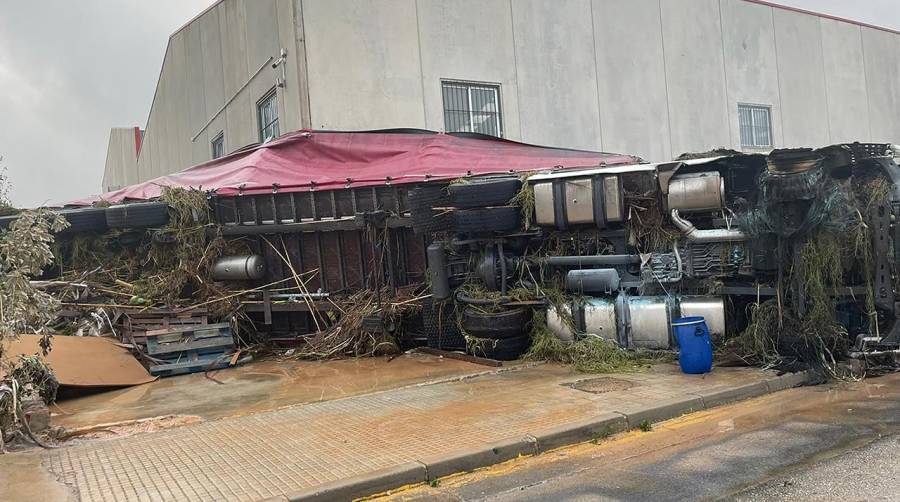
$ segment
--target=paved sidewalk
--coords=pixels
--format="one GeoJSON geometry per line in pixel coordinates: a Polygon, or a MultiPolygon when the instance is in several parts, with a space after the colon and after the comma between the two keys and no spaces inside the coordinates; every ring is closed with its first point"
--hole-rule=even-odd
{"type": "Polygon", "coordinates": [[[86,442],[43,453],[43,466],[85,501],[138,500],[256,500],[287,495],[337,497],[419,481],[589,438],[589,434],[602,432],[603,423],[612,431],[636,426],[644,420],[655,421],[728,401],[759,395],[796,383],[796,379],[776,379],[774,374],[752,369],[717,368],[708,376],[681,375],[675,366],[665,365],[645,373],[606,376],[594,388],[602,393],[589,393],[572,387],[571,383],[595,377],[550,364],[450,382],[415,386],[337,400],[313,403],[123,438],[86,442]]]}

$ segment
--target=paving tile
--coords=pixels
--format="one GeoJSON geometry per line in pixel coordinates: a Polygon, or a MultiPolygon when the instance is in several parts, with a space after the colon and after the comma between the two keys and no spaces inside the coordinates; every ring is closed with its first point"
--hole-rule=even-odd
{"type": "Polygon", "coordinates": [[[665,366],[643,373],[613,376],[636,384],[630,389],[593,395],[563,385],[586,377],[564,368],[546,365],[460,381],[398,389],[343,399],[306,404],[240,417],[224,419],[122,438],[86,442],[46,452],[42,460],[45,468],[75,490],[83,501],[144,500],[260,500],[430,458],[444,457],[598,417],[614,411],[630,413],[681,397],[697,399],[693,393],[721,390],[771,378],[773,374],[747,369],[718,369],[703,378],[678,374],[677,368],[665,366]]]}

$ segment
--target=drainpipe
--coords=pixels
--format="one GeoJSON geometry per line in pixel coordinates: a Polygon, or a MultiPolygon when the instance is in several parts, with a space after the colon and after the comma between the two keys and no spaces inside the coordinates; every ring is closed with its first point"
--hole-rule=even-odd
{"type": "Polygon", "coordinates": [[[691,241],[701,243],[742,241],[747,240],[747,236],[741,231],[736,229],[719,229],[699,230],[691,223],[680,216],[677,209],[671,210],[671,220],[676,227],[683,232],[686,238],[691,241]]]}

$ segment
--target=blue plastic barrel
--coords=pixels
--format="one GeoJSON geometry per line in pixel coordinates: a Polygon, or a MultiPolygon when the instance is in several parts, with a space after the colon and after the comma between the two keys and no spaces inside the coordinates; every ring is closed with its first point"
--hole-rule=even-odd
{"type": "Polygon", "coordinates": [[[703,374],[711,370],[713,358],[712,347],[709,331],[704,318],[699,316],[693,316],[675,319],[672,324],[676,338],[680,348],[679,355],[679,363],[683,372],[689,374],[703,374]]]}

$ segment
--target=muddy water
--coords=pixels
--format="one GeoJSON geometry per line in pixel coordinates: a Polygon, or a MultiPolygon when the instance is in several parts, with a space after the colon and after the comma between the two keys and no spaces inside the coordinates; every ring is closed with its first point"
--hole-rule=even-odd
{"type": "Polygon", "coordinates": [[[0,497],[1,501],[64,501],[77,500],[75,493],[63,484],[58,482],[53,476],[42,468],[40,452],[34,451],[30,452],[0,455],[0,497]]]}
{"type": "Polygon", "coordinates": [[[461,361],[420,354],[408,354],[389,361],[384,358],[368,358],[334,361],[262,361],[217,372],[208,377],[202,373],[166,378],[144,385],[63,401],[53,407],[53,424],[70,429],[100,424],[167,415],[196,415],[206,420],[248,414],[294,404],[334,399],[429,381],[484,372],[490,368],[461,361]]]}

